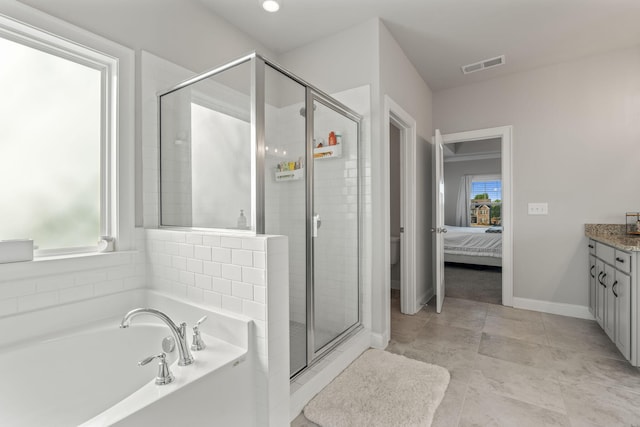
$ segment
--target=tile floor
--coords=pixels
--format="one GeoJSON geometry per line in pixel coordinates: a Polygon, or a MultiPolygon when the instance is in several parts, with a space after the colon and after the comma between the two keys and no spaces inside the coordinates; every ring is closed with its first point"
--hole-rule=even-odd
{"type": "MultiPolygon", "coordinates": [[[[640,370],[629,365],[595,322],[591,321],[510,308],[462,299],[446,298],[442,314],[436,315],[431,304],[414,316],[402,315],[399,310],[399,294],[392,294],[391,334],[392,338],[387,350],[408,357],[444,366],[451,371],[451,381],[444,398],[436,413],[433,426],[608,426],[640,426],[640,370]]],[[[316,426],[301,414],[291,425],[297,427],[316,426]]]]}

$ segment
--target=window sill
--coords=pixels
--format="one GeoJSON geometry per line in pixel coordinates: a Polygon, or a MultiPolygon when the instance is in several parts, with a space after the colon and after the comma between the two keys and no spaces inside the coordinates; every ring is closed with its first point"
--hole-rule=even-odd
{"type": "Polygon", "coordinates": [[[2,281],[7,281],[24,279],[39,276],[71,273],[79,271],[103,268],[129,264],[133,261],[133,257],[139,252],[135,250],[103,253],[94,252],[60,255],[34,257],[33,261],[28,261],[0,264],[0,277],[2,277],[2,281]]]}

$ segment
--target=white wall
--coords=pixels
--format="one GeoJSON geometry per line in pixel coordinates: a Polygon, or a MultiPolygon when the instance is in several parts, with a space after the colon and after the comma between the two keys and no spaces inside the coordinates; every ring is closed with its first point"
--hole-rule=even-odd
{"type": "Polygon", "coordinates": [[[584,306],[588,305],[587,276],[587,243],[584,236],[584,223],[624,223],[624,212],[636,209],[639,203],[637,186],[640,181],[640,171],[636,161],[640,155],[640,47],[585,58],[436,93],[434,97],[434,124],[446,133],[513,124],[514,297],[525,298],[584,306]],[[549,216],[527,216],[527,202],[549,202],[549,216]]]}
{"type": "Polygon", "coordinates": [[[445,224],[450,225],[455,225],[457,201],[461,177],[465,175],[470,175],[493,174],[500,175],[501,163],[501,159],[483,159],[463,161],[444,162],[445,205],[445,224]]]}
{"type": "MultiPolygon", "coordinates": [[[[432,238],[430,230],[432,221],[432,189],[431,146],[429,142],[433,133],[432,120],[432,92],[386,27],[379,20],[378,24],[379,50],[380,88],[379,109],[383,108],[384,96],[387,95],[406,112],[416,120],[417,143],[416,150],[416,181],[407,185],[416,188],[415,204],[417,220],[415,233],[416,243],[416,279],[418,299],[425,303],[433,288],[432,271],[432,238]]],[[[384,229],[385,233],[376,236],[373,242],[376,252],[374,256],[374,264],[380,270],[383,265],[381,261],[385,250],[384,234],[388,235],[388,225],[379,222],[388,222],[387,215],[383,212],[388,209],[381,197],[375,197],[373,204],[374,219],[373,224],[374,230],[384,229]]],[[[382,163],[388,161],[384,156],[384,146],[373,146],[372,167],[378,171],[382,170],[382,163]]],[[[379,195],[383,184],[375,178],[380,174],[373,174],[373,194],[379,195]]],[[[380,135],[384,132],[384,117],[377,124],[380,135]]],[[[374,289],[381,289],[383,284],[374,282],[374,289]]],[[[382,279],[383,275],[375,271],[372,276],[382,279]]]]}

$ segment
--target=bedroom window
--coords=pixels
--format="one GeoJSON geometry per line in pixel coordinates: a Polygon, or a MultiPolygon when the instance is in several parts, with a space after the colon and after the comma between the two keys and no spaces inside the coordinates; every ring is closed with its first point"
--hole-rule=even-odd
{"type": "Polygon", "coordinates": [[[501,177],[498,175],[478,175],[473,177],[471,182],[470,215],[470,225],[474,227],[480,227],[501,226],[501,212],[502,188],[501,177]]]}
{"type": "Polygon", "coordinates": [[[33,238],[37,256],[96,251],[99,237],[112,235],[111,217],[112,171],[111,166],[115,148],[115,72],[117,64],[113,58],[36,29],[11,21],[0,20],[0,112],[3,119],[0,125],[0,183],[0,198],[4,206],[1,210],[0,239],[33,238]]]}

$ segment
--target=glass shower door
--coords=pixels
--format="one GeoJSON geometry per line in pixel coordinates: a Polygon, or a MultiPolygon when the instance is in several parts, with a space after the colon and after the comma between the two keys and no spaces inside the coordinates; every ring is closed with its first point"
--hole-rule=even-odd
{"type": "Polygon", "coordinates": [[[290,341],[290,375],[294,375],[306,367],[308,361],[307,346],[307,268],[306,245],[306,186],[305,160],[306,118],[304,109],[306,93],[306,88],[271,66],[266,66],[265,73],[265,233],[270,234],[287,236],[289,249],[289,319],[290,341]]]}
{"type": "Polygon", "coordinates": [[[313,355],[320,355],[338,338],[347,333],[359,323],[359,317],[358,208],[358,122],[348,117],[329,101],[319,97],[314,97],[313,120],[313,210],[311,219],[312,259],[312,330],[313,338],[309,344],[309,352],[313,355]]]}

